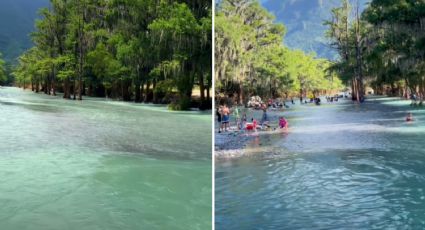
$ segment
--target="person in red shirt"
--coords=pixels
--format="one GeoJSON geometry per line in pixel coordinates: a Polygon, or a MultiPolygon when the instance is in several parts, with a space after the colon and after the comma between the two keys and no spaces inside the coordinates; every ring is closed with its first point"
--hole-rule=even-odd
{"type": "Polygon", "coordinates": [[[287,131],[288,127],[288,122],[284,117],[280,117],[279,120],[279,125],[280,129],[286,129],[287,131]]]}

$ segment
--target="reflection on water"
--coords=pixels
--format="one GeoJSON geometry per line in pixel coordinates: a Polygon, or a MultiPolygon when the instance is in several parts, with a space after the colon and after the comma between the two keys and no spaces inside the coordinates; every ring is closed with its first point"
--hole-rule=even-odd
{"type": "Polygon", "coordinates": [[[138,229],[142,227],[148,229],[211,229],[211,113],[185,112],[169,112],[165,107],[140,105],[89,98],[83,101],[68,101],[60,98],[34,94],[13,88],[0,88],[0,215],[1,229],[37,229],[138,229]]]}
{"type": "Polygon", "coordinates": [[[425,227],[425,194],[424,190],[425,176],[425,160],[423,136],[425,129],[425,111],[408,106],[409,102],[385,98],[374,98],[362,106],[354,105],[349,102],[331,105],[318,106],[298,106],[286,114],[290,119],[291,131],[287,136],[275,135],[261,136],[257,143],[252,143],[249,147],[262,149],[262,154],[216,163],[216,229],[380,229],[421,229],[425,227]],[[403,120],[408,112],[412,112],[416,121],[408,124],[403,120]]]}

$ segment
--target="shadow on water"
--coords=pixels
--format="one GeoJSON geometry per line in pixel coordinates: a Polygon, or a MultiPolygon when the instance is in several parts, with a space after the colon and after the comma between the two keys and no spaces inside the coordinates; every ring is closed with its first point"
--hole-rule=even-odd
{"type": "Polygon", "coordinates": [[[44,112],[48,112],[53,113],[60,112],[60,109],[53,107],[55,106],[49,105],[39,104],[27,103],[23,103],[10,101],[6,101],[0,100],[0,105],[13,106],[22,107],[22,108],[34,111],[44,112]]]}

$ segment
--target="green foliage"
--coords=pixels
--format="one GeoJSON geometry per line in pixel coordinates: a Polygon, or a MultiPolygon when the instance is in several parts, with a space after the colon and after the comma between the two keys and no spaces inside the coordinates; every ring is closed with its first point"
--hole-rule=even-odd
{"type": "Polygon", "coordinates": [[[229,96],[237,94],[239,103],[245,103],[248,96],[257,95],[264,97],[277,97],[291,94],[304,95],[309,91],[332,90],[339,89],[341,84],[333,84],[334,78],[330,77],[326,70],[329,62],[317,58],[312,54],[306,54],[301,51],[291,50],[283,45],[283,40],[286,30],[283,24],[274,23],[274,16],[261,7],[258,1],[252,0],[241,0],[235,1],[223,0],[218,7],[215,23],[215,40],[216,44],[215,67],[216,90],[229,96]]]}
{"type": "Polygon", "coordinates": [[[2,54],[0,52],[0,85],[5,83],[7,81],[7,77],[6,70],[5,62],[2,58],[2,54]]]}
{"type": "Polygon", "coordinates": [[[191,105],[191,101],[189,97],[182,97],[178,102],[174,102],[169,105],[169,109],[172,110],[186,110],[190,109],[191,105]]]}
{"type": "Polygon", "coordinates": [[[331,68],[337,71],[343,78],[345,82],[355,85],[356,81],[361,83],[365,82],[374,88],[377,93],[393,95],[397,94],[406,96],[410,93],[416,93],[419,99],[423,101],[425,94],[425,74],[424,49],[425,33],[423,29],[425,10],[425,1],[392,1],[372,0],[361,16],[350,18],[353,13],[348,5],[348,1],[344,1],[343,7],[333,9],[334,20],[328,23],[330,29],[329,34],[335,46],[340,52],[341,60],[331,68]],[[348,17],[348,28],[345,22],[348,17]]]}
{"type": "Polygon", "coordinates": [[[91,69],[96,76],[100,79],[106,88],[112,84],[116,79],[121,79],[128,70],[126,67],[122,66],[120,62],[116,59],[113,56],[106,48],[106,47],[103,43],[99,43],[94,50],[89,52],[87,56],[87,64],[91,69]]]}
{"type": "Polygon", "coordinates": [[[369,40],[374,41],[368,49],[369,72],[374,78],[374,85],[391,85],[392,89],[394,84],[408,89],[413,93],[417,93],[422,101],[424,97],[425,80],[424,77],[424,61],[423,56],[425,53],[423,47],[425,37],[425,33],[423,29],[423,19],[425,15],[425,3],[422,1],[372,1],[370,5],[365,11],[363,15],[363,20],[369,24],[369,40]]]}
{"type": "Polygon", "coordinates": [[[343,0],[341,6],[337,7],[332,10],[332,20],[324,22],[329,28],[327,35],[332,41],[331,45],[339,52],[340,57],[340,61],[334,65],[331,69],[340,75],[342,80],[348,85],[351,85],[352,93],[352,99],[361,102],[365,92],[364,87],[365,74],[367,70],[364,62],[366,50],[365,51],[364,46],[367,42],[367,27],[360,17],[360,9],[359,2],[354,6],[351,5],[349,0],[343,0]]]}
{"type": "MultiPolygon", "coordinates": [[[[163,102],[171,84],[177,89],[181,99],[190,101],[193,88],[198,85],[203,89],[209,89],[212,85],[209,72],[211,71],[211,4],[207,3],[189,1],[149,0],[51,0],[51,7],[40,11],[41,19],[36,22],[37,31],[32,35],[35,45],[40,52],[39,59],[33,57],[33,62],[21,61],[15,72],[18,80],[30,82],[35,86],[41,85],[46,93],[57,90],[64,92],[64,98],[71,98],[72,94],[80,99],[84,93],[94,96],[109,96],[128,101],[132,99],[137,102],[163,102]]],[[[23,57],[33,55],[26,53],[23,57]]],[[[204,101],[211,99],[202,97],[204,101]]],[[[200,93],[204,96],[205,90],[200,93]]]]}

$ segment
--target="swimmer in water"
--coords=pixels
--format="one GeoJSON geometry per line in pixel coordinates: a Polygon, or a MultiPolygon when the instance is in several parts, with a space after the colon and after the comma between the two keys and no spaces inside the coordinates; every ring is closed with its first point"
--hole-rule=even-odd
{"type": "Polygon", "coordinates": [[[279,125],[280,129],[283,129],[288,130],[288,123],[286,119],[284,117],[280,117],[279,120],[279,125]]]}
{"type": "Polygon", "coordinates": [[[407,118],[406,116],[406,121],[409,122],[413,121],[414,120],[412,114],[413,113],[408,113],[407,118]]]}

